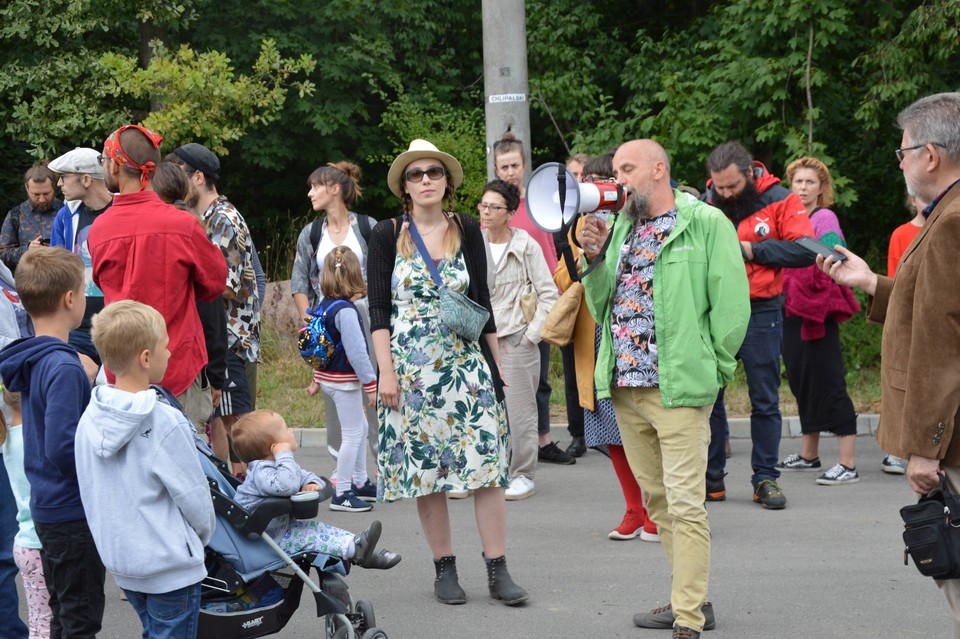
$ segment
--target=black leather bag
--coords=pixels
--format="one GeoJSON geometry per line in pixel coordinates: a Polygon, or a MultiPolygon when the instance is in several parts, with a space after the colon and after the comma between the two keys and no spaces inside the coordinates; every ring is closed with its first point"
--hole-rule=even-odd
{"type": "Polygon", "coordinates": [[[945,477],[941,477],[941,486],[928,494],[921,497],[917,504],[905,506],[899,511],[906,527],[903,533],[904,548],[904,564],[908,565],[908,556],[912,558],[915,565],[921,574],[937,579],[960,579],[960,500],[948,488],[945,477]]]}

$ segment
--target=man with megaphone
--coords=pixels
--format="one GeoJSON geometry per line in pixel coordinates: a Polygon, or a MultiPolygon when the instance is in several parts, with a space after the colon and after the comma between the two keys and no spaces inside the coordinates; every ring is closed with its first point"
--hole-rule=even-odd
{"type": "Polygon", "coordinates": [[[648,501],[648,513],[659,528],[662,545],[672,568],[671,605],[634,616],[636,626],[651,628],[673,628],[674,639],[694,639],[715,626],[712,604],[706,601],[710,566],[710,532],[704,502],[710,411],[720,387],[731,380],[750,316],[749,289],[735,230],[720,211],[671,187],[669,158],[663,148],[653,140],[636,140],[620,145],[613,158],[614,172],[628,199],[610,229],[598,215],[585,219],[578,237],[584,252],[584,266],[602,260],[583,280],[589,310],[603,330],[594,373],[598,398],[612,398],[627,458],[648,501]],[[599,253],[610,235],[609,248],[599,253]]]}

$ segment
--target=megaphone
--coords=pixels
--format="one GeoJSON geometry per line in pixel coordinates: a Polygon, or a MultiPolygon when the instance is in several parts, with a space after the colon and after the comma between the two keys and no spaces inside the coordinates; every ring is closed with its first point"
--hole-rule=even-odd
{"type": "Polygon", "coordinates": [[[602,211],[619,211],[623,206],[625,199],[622,188],[613,182],[579,183],[565,165],[555,162],[550,162],[542,165],[533,172],[526,185],[526,204],[529,217],[538,228],[549,233],[555,233],[574,222],[578,214],[602,211]]]}

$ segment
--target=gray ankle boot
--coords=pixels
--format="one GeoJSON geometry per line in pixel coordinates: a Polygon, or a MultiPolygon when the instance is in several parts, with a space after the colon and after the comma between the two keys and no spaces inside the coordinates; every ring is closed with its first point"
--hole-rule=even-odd
{"type": "Polygon", "coordinates": [[[490,595],[493,599],[501,600],[506,605],[511,606],[520,604],[526,601],[529,596],[525,590],[513,582],[506,565],[505,556],[492,559],[484,557],[487,570],[490,595]]]}
{"type": "Polygon", "coordinates": [[[438,560],[434,560],[436,575],[434,587],[436,597],[441,603],[453,605],[454,604],[462,604],[466,602],[466,596],[464,591],[460,586],[458,582],[458,576],[456,566],[456,557],[451,555],[442,557],[438,560]]]}

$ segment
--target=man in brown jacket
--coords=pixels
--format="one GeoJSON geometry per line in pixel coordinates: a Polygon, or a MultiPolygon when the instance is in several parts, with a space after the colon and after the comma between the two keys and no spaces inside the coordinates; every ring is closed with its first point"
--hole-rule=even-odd
{"type": "MultiPolygon", "coordinates": [[[[881,419],[877,436],[880,446],[889,453],[909,459],[907,474],[912,490],[923,495],[939,485],[941,473],[945,475],[952,490],[960,490],[960,434],[955,431],[960,418],[960,299],[956,285],[960,278],[960,262],[956,258],[960,243],[960,93],[942,93],[923,98],[904,109],[897,118],[903,133],[900,148],[895,150],[909,193],[931,204],[922,212],[928,221],[901,257],[894,279],[872,273],[864,261],[842,247],[835,247],[849,258],[842,263],[816,258],[822,269],[841,284],[858,287],[870,295],[867,319],[884,324],[882,344],[882,390],[881,419]]],[[[953,612],[955,638],[960,638],[960,580],[937,581],[953,612]]]]}

